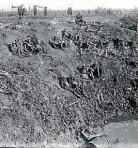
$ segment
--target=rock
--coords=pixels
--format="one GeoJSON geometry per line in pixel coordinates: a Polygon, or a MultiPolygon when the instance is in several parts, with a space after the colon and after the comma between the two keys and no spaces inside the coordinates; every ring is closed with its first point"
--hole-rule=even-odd
{"type": "Polygon", "coordinates": [[[20,29],[24,26],[19,25],[16,25],[16,29],[20,29]]]}

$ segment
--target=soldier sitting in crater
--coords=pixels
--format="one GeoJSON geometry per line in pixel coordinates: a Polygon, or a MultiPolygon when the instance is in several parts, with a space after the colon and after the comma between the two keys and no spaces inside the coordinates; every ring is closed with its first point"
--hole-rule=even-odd
{"type": "Polygon", "coordinates": [[[75,39],[75,41],[79,41],[80,39],[80,33],[77,33],[75,39]]]}
{"type": "Polygon", "coordinates": [[[80,38],[79,47],[79,48],[86,49],[90,46],[88,44],[85,37],[82,38],[80,38]]]}
{"type": "Polygon", "coordinates": [[[83,78],[88,79],[88,69],[84,63],[82,66],[83,67],[77,67],[77,69],[83,78]]]}
{"type": "Polygon", "coordinates": [[[31,38],[31,41],[35,47],[39,44],[38,40],[34,34],[31,38]]]}
{"type": "Polygon", "coordinates": [[[103,48],[107,48],[109,43],[109,40],[105,38],[103,42],[102,41],[103,47],[103,48]]]}
{"type": "Polygon", "coordinates": [[[49,41],[49,45],[53,48],[57,49],[58,47],[59,40],[57,36],[52,36],[50,40],[49,41]]]}
{"type": "Polygon", "coordinates": [[[34,52],[34,47],[33,43],[31,39],[31,36],[27,36],[29,37],[23,42],[23,45],[25,49],[26,51],[26,49],[30,52],[34,52]]]}
{"type": "Polygon", "coordinates": [[[56,36],[55,36],[51,37],[51,39],[49,40],[49,44],[52,48],[59,49],[63,49],[63,50],[67,47],[66,43],[62,40],[58,39],[60,38],[56,36]]]}
{"type": "Polygon", "coordinates": [[[15,42],[13,42],[12,45],[12,53],[14,54],[15,52],[15,55],[18,49],[17,43],[15,42]]]}
{"type": "Polygon", "coordinates": [[[65,35],[66,29],[64,29],[61,31],[61,35],[62,41],[64,39],[65,35]]]}
{"type": "Polygon", "coordinates": [[[71,33],[65,29],[64,28],[61,32],[62,40],[65,39],[70,40],[71,38],[71,33]]]}
{"type": "Polygon", "coordinates": [[[131,56],[133,54],[137,54],[137,51],[136,46],[134,41],[130,40],[131,41],[127,41],[127,46],[130,50],[130,51],[131,56]]]}
{"type": "Polygon", "coordinates": [[[61,88],[66,89],[66,87],[70,86],[69,85],[65,77],[61,76],[62,77],[58,77],[59,81],[59,84],[61,88]]]}
{"type": "Polygon", "coordinates": [[[75,82],[75,78],[71,76],[69,77],[67,77],[67,81],[72,89],[76,88],[78,84],[76,80],[75,82]]]}
{"type": "Polygon", "coordinates": [[[91,65],[91,67],[93,70],[93,74],[95,78],[99,78],[102,74],[102,71],[99,65],[98,63],[98,65],[95,63],[91,65]]]}
{"type": "Polygon", "coordinates": [[[84,63],[81,67],[77,67],[78,72],[81,74],[82,74],[86,73],[87,69],[86,71],[86,67],[84,63]]]}

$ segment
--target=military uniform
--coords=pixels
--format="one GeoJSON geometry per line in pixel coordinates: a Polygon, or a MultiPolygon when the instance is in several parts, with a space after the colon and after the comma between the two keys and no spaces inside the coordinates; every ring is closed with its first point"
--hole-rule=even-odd
{"type": "Polygon", "coordinates": [[[72,8],[68,8],[67,13],[69,14],[67,15],[72,15],[72,8]]]}
{"type": "Polygon", "coordinates": [[[35,5],[33,9],[34,15],[35,17],[37,14],[37,6],[35,5]]]}
{"type": "Polygon", "coordinates": [[[47,7],[44,7],[44,16],[48,15],[47,14],[47,7]]]}
{"type": "Polygon", "coordinates": [[[81,14],[79,12],[76,16],[75,20],[76,24],[82,23],[83,22],[83,18],[81,14]]]}
{"type": "Polygon", "coordinates": [[[18,13],[20,19],[23,15],[23,6],[22,5],[18,7],[18,13]]]}

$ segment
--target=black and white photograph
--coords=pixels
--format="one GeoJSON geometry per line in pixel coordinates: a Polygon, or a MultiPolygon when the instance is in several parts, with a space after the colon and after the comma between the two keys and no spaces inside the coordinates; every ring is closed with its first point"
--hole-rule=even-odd
{"type": "Polygon", "coordinates": [[[75,0],[0,0],[0,148],[138,148],[138,1],[136,0],[75,0]]]}

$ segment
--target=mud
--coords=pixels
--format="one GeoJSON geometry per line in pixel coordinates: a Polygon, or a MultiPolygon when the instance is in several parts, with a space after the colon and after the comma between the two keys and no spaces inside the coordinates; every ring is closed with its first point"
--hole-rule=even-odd
{"type": "MultiPolygon", "coordinates": [[[[112,123],[114,117],[123,115],[125,119],[130,115],[137,115],[137,105],[135,108],[130,105],[127,99],[128,96],[133,98],[137,104],[137,93],[135,90],[129,91],[126,90],[132,88],[129,82],[131,77],[134,77],[134,69],[130,66],[126,66],[124,60],[122,59],[127,57],[121,57],[122,51],[117,51],[111,46],[110,48],[116,52],[113,55],[105,56],[105,51],[98,55],[94,53],[79,55],[78,50],[72,41],[68,42],[70,46],[63,51],[63,50],[51,48],[48,44],[49,39],[54,35],[60,35],[61,30],[65,28],[69,30],[76,26],[74,22],[73,24],[74,16],[70,18],[63,16],[63,12],[57,12],[55,16],[53,11],[46,19],[42,16],[34,18],[29,13],[23,20],[18,20],[17,17],[10,17],[7,13],[0,17],[0,69],[9,72],[16,72],[11,77],[0,76],[0,85],[3,91],[7,90],[11,94],[0,93],[0,101],[2,105],[0,115],[0,123],[1,127],[0,132],[0,142],[4,144],[9,143],[19,145],[33,145],[37,147],[39,144],[43,147],[53,145],[49,147],[57,147],[57,143],[64,147],[71,147],[70,143],[76,145],[72,147],[77,147],[84,141],[80,138],[79,131],[86,128],[91,132],[95,129],[104,133],[108,133],[108,136],[112,138],[116,137],[120,139],[125,136],[121,143],[122,145],[128,141],[128,145],[137,141],[135,128],[137,125],[136,121],[129,123],[112,123]],[[35,34],[37,38],[45,43],[45,49],[46,53],[41,52],[35,55],[28,57],[21,58],[13,55],[8,50],[7,45],[19,38],[23,41],[26,39],[27,35],[33,35],[35,34]],[[77,67],[84,65],[88,67],[95,62],[101,63],[102,71],[102,75],[98,78],[91,80],[83,78],[77,71],[77,67]],[[69,77],[73,76],[78,83],[77,90],[67,89],[63,89],[59,84],[59,76],[69,77]],[[78,98],[78,91],[82,85],[85,96],[79,94],[78,98]],[[103,125],[103,132],[99,125],[103,125]],[[104,127],[107,122],[109,124],[104,127]],[[118,131],[114,132],[115,128],[118,131]],[[116,79],[115,82],[114,75],[116,79]]],[[[97,35],[90,35],[99,39],[101,34],[106,34],[109,38],[114,37],[118,37],[125,41],[132,39],[137,42],[136,37],[135,39],[136,32],[128,29],[127,30],[115,25],[116,21],[120,22],[120,16],[110,16],[113,21],[106,17],[90,15],[92,16],[84,15],[84,19],[91,22],[96,21],[100,21],[105,23],[104,27],[100,30],[97,35]]],[[[136,68],[137,66],[137,55],[133,55],[132,59],[136,62],[136,68]]],[[[122,120],[121,116],[119,120],[122,120]]]]}

